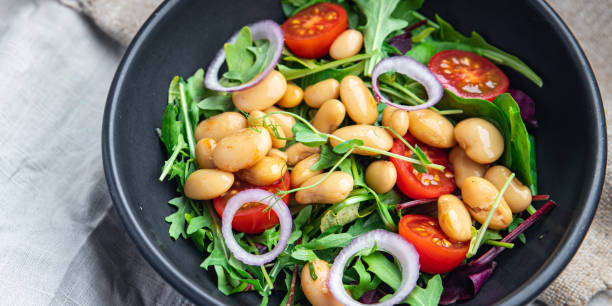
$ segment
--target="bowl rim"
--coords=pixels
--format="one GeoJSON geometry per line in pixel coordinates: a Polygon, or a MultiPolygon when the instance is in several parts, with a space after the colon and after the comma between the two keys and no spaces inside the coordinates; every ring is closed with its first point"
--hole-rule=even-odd
{"type": "MultiPolygon", "coordinates": [[[[223,304],[216,297],[198,287],[179,271],[160,250],[138,222],[125,195],[127,191],[123,187],[118,175],[119,171],[115,151],[114,137],[117,105],[119,98],[118,86],[126,80],[127,68],[135,58],[135,50],[141,47],[153,28],[163,20],[167,13],[180,2],[165,0],[156,9],[140,29],[126,50],[117,69],[110,87],[104,111],[102,130],[102,157],[106,182],[115,208],[130,237],[150,265],[169,283],[182,294],[196,304],[223,304]]],[[[511,294],[496,303],[500,305],[515,305],[524,304],[532,300],[551,283],[560,274],[576,253],[588,230],[598,205],[603,186],[606,167],[606,124],[604,116],[603,104],[597,83],[591,67],[582,49],[572,33],[556,12],[543,0],[535,0],[530,3],[552,27],[560,31],[563,42],[578,61],[579,69],[586,74],[590,101],[594,104],[596,120],[595,135],[598,140],[595,154],[596,164],[604,166],[595,169],[583,210],[568,226],[576,228],[561,238],[559,245],[534,275],[513,292],[522,294],[511,294]]]]}

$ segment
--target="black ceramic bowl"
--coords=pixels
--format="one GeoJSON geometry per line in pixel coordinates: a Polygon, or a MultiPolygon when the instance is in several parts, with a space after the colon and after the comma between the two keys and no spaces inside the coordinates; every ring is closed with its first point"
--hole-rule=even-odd
{"type": "MultiPolygon", "coordinates": [[[[600,196],[605,168],[605,124],[602,103],[593,74],[581,49],[565,25],[543,0],[500,1],[459,1],[427,0],[421,12],[430,17],[437,13],[463,32],[477,31],[493,44],[521,58],[543,78],[545,87],[539,88],[522,76],[510,70],[504,70],[510,78],[512,86],[526,91],[537,103],[536,112],[540,127],[535,131],[540,192],[552,195],[559,204],[548,216],[527,231],[527,245],[521,245],[500,255],[498,268],[476,297],[463,304],[484,305],[494,304],[517,305],[531,300],[561,272],[577,250],[590,224],[600,196]]],[[[167,1],[159,7],[141,30],[127,51],[117,71],[108,96],[103,127],[103,159],[108,186],[117,210],[129,234],[146,259],[166,280],[187,297],[199,304],[229,304],[258,305],[261,299],[254,293],[226,296],[217,290],[215,275],[198,268],[204,256],[188,241],[171,239],[164,219],[173,209],[165,202],[176,195],[174,182],[159,183],[157,178],[166,155],[154,130],[159,127],[166,102],[168,85],[174,75],[190,76],[196,69],[206,66],[227,38],[244,25],[265,18],[283,21],[279,0],[248,0],[216,1],[182,0],[167,1]]],[[[269,305],[279,304],[279,298],[274,296],[269,305]]]]}

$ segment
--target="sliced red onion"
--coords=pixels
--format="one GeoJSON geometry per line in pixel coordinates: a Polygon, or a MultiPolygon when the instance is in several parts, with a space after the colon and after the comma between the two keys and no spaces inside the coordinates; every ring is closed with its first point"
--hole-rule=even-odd
{"type": "Polygon", "coordinates": [[[395,56],[383,59],[376,65],[372,73],[372,88],[378,101],[381,101],[387,105],[403,110],[410,111],[425,109],[431,107],[440,101],[444,93],[442,85],[428,68],[418,61],[408,56],[395,56]],[[396,72],[407,76],[423,85],[428,95],[428,100],[424,104],[413,106],[402,105],[394,103],[383,96],[380,91],[378,83],[378,76],[388,72],[396,72]]]}
{"type": "MultiPolygon", "coordinates": [[[[284,44],[284,38],[282,30],[277,23],[271,20],[264,20],[248,25],[251,32],[252,40],[258,40],[265,39],[269,41],[272,48],[274,48],[274,53],[272,60],[263,72],[254,79],[244,84],[231,87],[225,87],[219,83],[219,71],[226,58],[224,48],[220,49],[208,67],[204,82],[205,86],[211,90],[229,92],[244,90],[254,86],[264,79],[274,68],[280,59],[284,44]]],[[[226,43],[232,44],[236,42],[239,30],[226,43]]]]}
{"type": "Polygon", "coordinates": [[[231,251],[235,258],[248,265],[262,265],[272,261],[281,254],[287,245],[292,229],[292,217],[289,209],[282,199],[272,193],[265,190],[257,189],[248,189],[240,192],[233,196],[227,203],[222,216],[222,235],[229,250],[231,251]],[[235,214],[244,204],[254,202],[265,204],[270,207],[277,215],[280,221],[280,235],[279,240],[275,248],[264,254],[259,255],[251,254],[244,250],[237,242],[234,237],[232,229],[232,222],[235,214]]]}
{"type": "Polygon", "coordinates": [[[395,257],[399,263],[402,276],[402,280],[400,286],[391,297],[380,303],[369,305],[393,305],[401,303],[415,287],[419,276],[419,256],[414,246],[398,234],[379,229],[368,232],[357,237],[346,247],[342,250],[334,260],[330,273],[328,281],[328,286],[330,291],[337,300],[344,305],[365,305],[353,299],[346,291],[342,282],[345,267],[349,260],[359,251],[373,247],[375,243],[378,250],[383,250],[389,253],[395,257]]]}

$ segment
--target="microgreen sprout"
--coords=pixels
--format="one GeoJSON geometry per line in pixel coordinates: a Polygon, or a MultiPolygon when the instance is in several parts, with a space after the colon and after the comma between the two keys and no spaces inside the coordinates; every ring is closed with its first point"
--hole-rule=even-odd
{"type": "Polygon", "coordinates": [[[183,116],[183,120],[185,125],[186,136],[189,147],[190,156],[195,159],[195,142],[193,134],[192,127],[188,110],[186,95],[184,86],[182,82],[179,82],[180,103],[183,116]]]}
{"type": "MultiPolygon", "coordinates": [[[[437,170],[444,171],[445,167],[441,165],[433,164],[434,163],[426,164],[419,160],[411,158],[401,155],[379,149],[363,145],[354,145],[353,149],[358,149],[391,157],[395,158],[420,165],[437,170]]],[[[276,112],[271,112],[268,114],[283,114],[291,116],[298,120],[308,127],[313,133],[322,137],[322,138],[326,138],[333,139],[341,143],[345,142],[346,140],[332,134],[329,134],[318,131],[312,124],[302,117],[298,115],[289,112],[283,111],[278,111],[276,112]]]]}
{"type": "Polygon", "coordinates": [[[178,141],[173,150],[173,152],[169,159],[165,162],[162,172],[159,178],[159,181],[163,181],[170,170],[179,153],[184,149],[186,148],[186,144],[183,139],[183,135],[179,133],[178,141]]]}
{"type": "Polygon", "coordinates": [[[515,176],[515,173],[512,173],[508,178],[505,183],[502,187],[494,201],[489,212],[485,221],[481,226],[476,235],[472,238],[468,252],[465,258],[470,258],[474,256],[477,252],[483,238],[484,237],[489,224],[498,206],[502,199],[504,194],[511,182],[515,176]]]}

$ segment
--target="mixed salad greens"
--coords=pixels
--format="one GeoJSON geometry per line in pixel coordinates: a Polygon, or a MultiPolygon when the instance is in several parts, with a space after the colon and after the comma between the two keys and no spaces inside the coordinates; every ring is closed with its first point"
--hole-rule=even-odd
{"type": "Polygon", "coordinates": [[[367,303],[425,305],[448,304],[473,297],[496,267],[495,256],[505,249],[515,247],[514,239],[527,243],[523,232],[556,204],[551,200],[536,210],[531,201],[548,200],[548,195],[538,195],[534,139],[529,130],[537,128],[533,100],[521,90],[510,89],[507,77],[495,64],[510,67],[541,87],[543,83],[539,76],[518,58],[491,45],[475,32],[466,37],[437,15],[433,21],[417,12],[424,0],[280,0],[287,19],[281,26],[272,21],[263,21],[243,27],[223,46],[205,73],[202,68],[186,79],[176,76],[172,80],[159,134],[169,156],[158,180],[176,180],[179,196],[167,202],[177,209],[166,218],[172,239],[190,239],[204,256],[200,268],[216,272],[218,289],[226,295],[250,291],[259,293],[265,306],[274,290],[283,293],[282,305],[312,304],[319,305],[367,303]],[[492,159],[473,150],[476,130],[492,143],[479,144],[498,148],[492,159]],[[529,194],[518,209],[512,194],[529,194]],[[439,129],[430,129],[422,118],[435,121],[439,129]],[[224,63],[227,69],[218,77],[224,63]]]}

